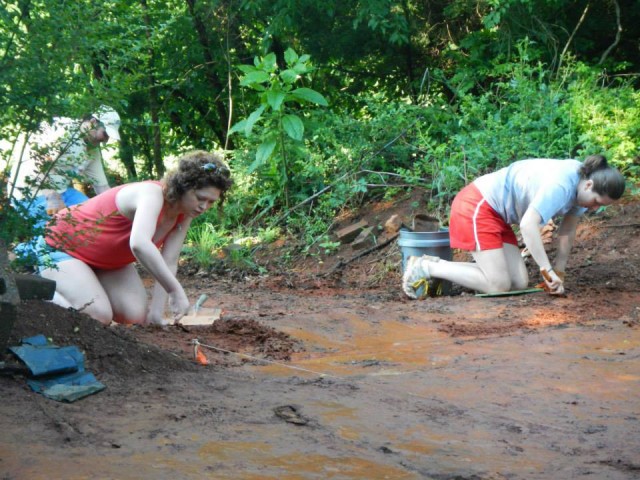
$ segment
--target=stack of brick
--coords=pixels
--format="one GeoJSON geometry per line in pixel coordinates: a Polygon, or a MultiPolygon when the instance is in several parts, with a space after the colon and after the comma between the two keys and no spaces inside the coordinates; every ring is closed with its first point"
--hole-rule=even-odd
{"type": "MultiPolygon", "coordinates": [[[[359,250],[374,246],[378,243],[377,226],[370,226],[366,220],[360,220],[337,231],[335,235],[338,241],[342,244],[350,244],[353,250],[359,250]]],[[[386,220],[382,228],[381,237],[388,238],[396,234],[403,225],[402,220],[399,215],[395,214],[386,220]]]]}

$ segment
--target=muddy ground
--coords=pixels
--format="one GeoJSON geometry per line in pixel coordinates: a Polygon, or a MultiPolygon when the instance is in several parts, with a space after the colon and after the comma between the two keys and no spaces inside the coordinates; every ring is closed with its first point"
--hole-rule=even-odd
{"type": "MultiPolygon", "coordinates": [[[[282,269],[270,261],[270,274],[239,277],[182,269],[181,277],[194,301],[202,292],[210,295],[204,307],[223,308],[222,318],[211,327],[103,327],[82,314],[37,301],[22,302],[12,339],[14,345],[23,337],[43,333],[59,345],[78,345],[86,354],[88,368],[108,387],[102,392],[70,404],[54,402],[30,391],[23,376],[0,377],[0,478],[5,479],[484,479],[640,479],[640,247],[638,215],[640,204],[633,200],[582,221],[567,277],[567,298],[555,298],[543,293],[483,299],[456,288],[453,295],[419,302],[406,299],[400,292],[400,253],[395,242],[334,270],[358,253],[345,246],[331,256],[295,262],[282,269]],[[194,362],[192,341],[198,339],[210,363],[205,367],[194,362]]],[[[366,213],[370,224],[384,220],[393,211],[408,215],[409,202],[379,205],[366,213]]],[[[276,252],[267,252],[264,258],[277,258],[276,252]]]]}

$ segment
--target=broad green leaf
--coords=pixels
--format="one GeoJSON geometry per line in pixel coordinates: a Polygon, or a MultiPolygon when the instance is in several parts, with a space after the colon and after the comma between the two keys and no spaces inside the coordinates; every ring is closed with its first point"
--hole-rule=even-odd
{"type": "Polygon", "coordinates": [[[275,53],[272,52],[268,54],[263,58],[262,63],[264,70],[270,72],[275,72],[277,69],[277,59],[275,53]]]}
{"type": "Polygon", "coordinates": [[[285,98],[285,93],[280,91],[271,91],[271,90],[267,92],[267,102],[271,107],[273,111],[280,111],[283,102],[285,98]]]}
{"type": "Polygon", "coordinates": [[[237,68],[244,73],[247,74],[251,72],[256,71],[256,69],[254,66],[241,64],[237,68]]]}
{"type": "Polygon", "coordinates": [[[299,88],[290,92],[290,95],[297,99],[307,101],[319,105],[324,106],[328,106],[327,100],[318,92],[314,90],[307,88],[299,88]]]}
{"type": "Polygon", "coordinates": [[[248,173],[251,173],[268,161],[272,154],[276,146],[276,139],[268,139],[259,146],[256,152],[256,160],[252,163],[248,169],[248,173]]]}
{"type": "Polygon", "coordinates": [[[304,63],[300,62],[297,62],[292,68],[294,71],[300,75],[302,75],[312,70],[304,63]]]}
{"type": "Polygon", "coordinates": [[[255,124],[260,118],[266,107],[266,106],[262,105],[257,109],[253,112],[250,115],[246,121],[245,128],[244,126],[245,131],[245,135],[250,135],[255,124]]]}
{"type": "Polygon", "coordinates": [[[270,77],[269,74],[263,71],[256,70],[249,73],[242,77],[241,82],[240,80],[240,85],[244,86],[248,86],[255,83],[262,83],[268,81],[270,77]]]}
{"type": "Polygon", "coordinates": [[[292,84],[296,81],[299,76],[295,71],[291,69],[286,69],[288,70],[285,70],[280,73],[280,77],[283,81],[284,82],[288,84],[292,84]]]}
{"type": "Polygon", "coordinates": [[[229,130],[228,135],[244,130],[246,127],[247,119],[243,119],[232,126],[233,127],[229,130]]]}
{"type": "Polygon", "coordinates": [[[284,57],[287,65],[293,65],[298,59],[298,55],[293,49],[289,48],[285,51],[284,57]]]}
{"type": "Polygon", "coordinates": [[[299,117],[295,115],[289,114],[283,116],[282,120],[282,124],[284,129],[288,136],[295,140],[302,140],[304,132],[304,127],[303,123],[299,117]]]}

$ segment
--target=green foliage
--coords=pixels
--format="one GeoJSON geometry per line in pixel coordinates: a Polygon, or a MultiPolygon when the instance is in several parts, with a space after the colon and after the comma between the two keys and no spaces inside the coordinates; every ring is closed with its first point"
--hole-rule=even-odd
{"type": "Polygon", "coordinates": [[[190,228],[188,234],[186,252],[201,268],[209,268],[217,257],[216,253],[229,243],[229,232],[222,228],[216,228],[212,223],[206,222],[202,222],[190,228]]]}
{"type": "Polygon", "coordinates": [[[335,241],[331,241],[328,236],[325,236],[323,241],[319,243],[319,245],[323,250],[326,255],[330,254],[335,251],[340,247],[341,243],[335,241]]]}
{"type": "Polygon", "coordinates": [[[252,251],[248,246],[240,246],[235,248],[231,248],[227,250],[227,255],[225,258],[226,265],[232,270],[245,273],[258,272],[263,272],[262,268],[258,266],[253,258],[252,251]]]}
{"type": "Polygon", "coordinates": [[[327,101],[321,94],[309,88],[295,86],[306,79],[313,70],[309,55],[300,56],[290,47],[284,52],[285,68],[279,68],[275,53],[270,53],[263,57],[256,57],[253,65],[240,65],[240,70],[245,74],[241,77],[240,85],[258,92],[259,105],[247,118],[240,121],[231,128],[229,135],[240,131],[247,139],[248,144],[257,143],[254,159],[248,167],[246,173],[251,174],[257,171],[267,183],[264,187],[265,192],[259,203],[270,208],[282,203],[289,205],[291,197],[296,195],[295,186],[292,192],[291,178],[299,174],[303,168],[303,163],[308,159],[308,153],[303,142],[305,130],[304,112],[309,104],[323,106],[328,106],[327,101]]]}
{"type": "Polygon", "coordinates": [[[634,181],[640,180],[640,164],[638,160],[640,151],[640,94],[628,79],[603,75],[599,70],[582,66],[576,72],[568,88],[569,100],[569,113],[576,129],[575,148],[576,153],[581,156],[597,153],[606,153],[611,162],[634,181]]]}
{"type": "MultiPolygon", "coordinates": [[[[527,156],[577,157],[604,152],[633,180],[638,179],[638,71],[640,55],[633,40],[640,35],[640,10],[634,2],[618,2],[621,12],[621,41],[610,48],[619,24],[610,2],[589,2],[589,8],[558,0],[512,0],[425,2],[410,0],[334,1],[300,0],[221,2],[216,0],[127,2],[119,0],[97,4],[84,0],[57,2],[8,0],[0,11],[0,136],[6,143],[2,152],[10,151],[19,135],[34,132],[40,122],[56,116],[80,117],[102,103],[114,106],[123,118],[117,165],[109,165],[125,181],[162,176],[168,160],[192,148],[223,150],[230,160],[236,185],[223,215],[213,212],[195,222],[190,247],[202,242],[201,261],[223,240],[229,243],[241,224],[251,223],[250,231],[265,225],[281,225],[309,245],[325,245],[335,215],[376,195],[388,197],[414,184],[431,190],[433,205],[444,208],[459,188],[476,176],[527,156]],[[234,125],[230,119],[239,112],[242,120],[234,125]],[[240,79],[235,76],[234,65],[239,65],[240,79]],[[252,64],[243,65],[261,51],[252,64]]],[[[5,190],[1,204],[2,235],[9,241],[21,240],[31,231],[14,218],[5,190]]],[[[7,170],[10,155],[3,153],[0,170],[7,170]]]]}

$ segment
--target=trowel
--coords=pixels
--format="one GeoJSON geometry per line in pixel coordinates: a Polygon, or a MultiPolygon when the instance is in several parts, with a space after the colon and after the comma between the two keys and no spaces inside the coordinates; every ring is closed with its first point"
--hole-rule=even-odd
{"type": "Polygon", "coordinates": [[[220,319],[222,311],[220,308],[212,308],[202,307],[208,296],[202,293],[196,302],[191,312],[180,319],[178,323],[184,326],[203,326],[212,325],[215,321],[220,319]]]}

